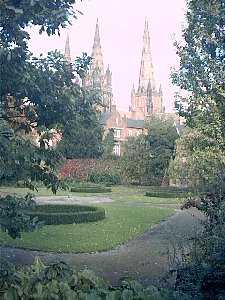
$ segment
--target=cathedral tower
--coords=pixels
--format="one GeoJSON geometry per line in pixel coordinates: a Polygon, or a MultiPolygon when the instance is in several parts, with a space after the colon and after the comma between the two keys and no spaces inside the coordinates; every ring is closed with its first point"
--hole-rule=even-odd
{"type": "Polygon", "coordinates": [[[158,91],[157,89],[154,76],[154,69],[152,60],[151,49],[151,44],[149,30],[148,21],[146,20],[145,22],[143,40],[143,44],[141,62],[139,78],[139,82],[137,92],[133,87],[131,95],[131,110],[133,118],[140,119],[144,119],[152,114],[159,113],[163,113],[164,111],[162,93],[161,87],[158,91]]]}
{"type": "Polygon", "coordinates": [[[102,76],[104,72],[103,54],[102,53],[101,43],[100,38],[99,27],[98,18],[97,20],[95,32],[94,41],[92,52],[92,61],[91,70],[96,70],[97,68],[102,76]]]}
{"type": "Polygon", "coordinates": [[[138,89],[141,93],[141,91],[146,91],[148,88],[150,82],[152,88],[155,88],[154,72],[153,67],[150,42],[150,37],[147,19],[145,22],[145,26],[143,38],[143,44],[142,55],[140,71],[139,80],[139,85],[138,89]]]}
{"type": "Polygon", "coordinates": [[[65,51],[64,55],[66,59],[70,64],[71,62],[71,57],[70,46],[69,35],[67,34],[66,42],[65,47],[65,51]]]}
{"type": "Polygon", "coordinates": [[[95,31],[94,42],[92,50],[92,62],[90,68],[90,70],[87,76],[85,81],[85,85],[90,88],[92,88],[99,91],[100,94],[102,99],[103,109],[104,112],[111,111],[112,109],[113,102],[112,83],[112,74],[108,66],[107,70],[105,72],[104,66],[104,62],[101,44],[100,36],[99,23],[97,19],[97,21],[95,31]]]}

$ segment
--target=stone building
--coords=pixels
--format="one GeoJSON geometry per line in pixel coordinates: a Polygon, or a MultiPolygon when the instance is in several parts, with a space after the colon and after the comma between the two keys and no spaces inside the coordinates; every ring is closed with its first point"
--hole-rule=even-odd
{"type": "Polygon", "coordinates": [[[93,48],[91,58],[92,56],[92,62],[90,68],[90,70],[87,75],[85,81],[85,86],[93,88],[99,92],[102,99],[102,103],[103,107],[102,111],[105,112],[111,112],[113,103],[112,80],[112,73],[110,70],[109,65],[105,71],[100,37],[99,26],[98,20],[97,20],[95,32],[93,48]]]}
{"type": "Polygon", "coordinates": [[[153,114],[164,113],[165,110],[163,104],[163,95],[161,86],[157,88],[154,76],[154,69],[152,60],[150,38],[148,23],[146,19],[145,24],[143,39],[143,45],[141,63],[140,69],[139,82],[137,90],[136,91],[134,85],[131,94],[131,103],[130,110],[132,119],[145,119],[149,116],[153,114]]]}
{"type": "MultiPolygon", "coordinates": [[[[162,88],[157,86],[154,76],[154,70],[151,52],[151,46],[148,22],[146,19],[144,30],[142,54],[138,87],[136,91],[134,85],[131,94],[131,104],[128,112],[122,112],[117,109],[113,96],[112,87],[112,73],[109,67],[109,65],[105,71],[103,53],[101,45],[99,23],[97,19],[95,31],[94,42],[92,50],[92,62],[88,73],[84,81],[85,86],[98,90],[101,96],[103,108],[101,115],[101,121],[106,133],[111,129],[114,131],[115,145],[114,151],[116,155],[120,156],[122,152],[122,145],[129,137],[136,136],[145,133],[145,121],[153,115],[157,115],[161,118],[176,118],[177,123],[177,114],[165,114],[165,109],[163,103],[163,95],[162,88]]],[[[68,61],[71,61],[69,41],[69,37],[67,37],[65,48],[65,56],[68,61]]]]}

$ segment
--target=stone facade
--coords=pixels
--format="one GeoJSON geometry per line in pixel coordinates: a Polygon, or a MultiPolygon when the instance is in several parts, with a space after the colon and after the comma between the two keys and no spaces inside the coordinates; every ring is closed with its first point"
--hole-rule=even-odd
{"type": "Polygon", "coordinates": [[[131,103],[130,110],[132,119],[145,119],[149,116],[153,114],[164,113],[165,110],[163,104],[163,95],[161,86],[157,89],[154,74],[154,69],[152,59],[151,50],[149,29],[147,19],[145,22],[145,26],[143,38],[143,45],[141,63],[138,87],[136,91],[134,85],[131,94],[131,103]]]}
{"type": "MultiPolygon", "coordinates": [[[[172,118],[176,124],[179,123],[179,117],[175,114],[165,114],[165,109],[163,103],[163,96],[162,87],[157,87],[154,75],[154,69],[152,60],[149,28],[147,20],[145,22],[141,63],[140,70],[138,87],[136,90],[134,86],[131,92],[131,104],[128,112],[122,112],[117,109],[113,98],[112,85],[112,73],[109,67],[105,70],[100,37],[99,22],[97,21],[95,32],[94,41],[92,52],[92,62],[88,73],[83,83],[87,87],[92,88],[99,91],[102,99],[102,103],[103,107],[101,117],[101,121],[106,133],[108,130],[113,129],[115,136],[115,146],[114,151],[116,155],[120,156],[122,153],[122,145],[129,137],[136,136],[145,133],[145,121],[153,115],[157,115],[162,118],[172,118]]],[[[70,63],[71,59],[70,54],[69,37],[67,37],[65,49],[65,57],[70,63]]]]}
{"type": "Polygon", "coordinates": [[[99,91],[100,95],[102,99],[102,103],[103,107],[102,111],[105,112],[110,112],[112,109],[113,102],[112,81],[112,73],[110,70],[109,65],[106,70],[105,72],[104,66],[103,55],[102,51],[100,37],[99,26],[98,19],[97,21],[95,33],[93,48],[91,58],[92,56],[92,61],[89,73],[88,74],[85,79],[85,85],[99,91]]]}

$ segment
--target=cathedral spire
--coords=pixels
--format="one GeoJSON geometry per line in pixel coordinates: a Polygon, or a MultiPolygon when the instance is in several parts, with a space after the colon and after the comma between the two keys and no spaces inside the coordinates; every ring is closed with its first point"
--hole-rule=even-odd
{"type": "Polygon", "coordinates": [[[138,89],[141,93],[141,91],[146,91],[148,87],[149,82],[150,82],[153,89],[155,88],[154,72],[153,67],[151,51],[150,43],[150,39],[149,28],[147,18],[145,21],[145,25],[143,39],[143,44],[142,55],[140,72],[139,81],[139,85],[138,89]]]}
{"type": "Polygon", "coordinates": [[[97,20],[95,32],[94,42],[93,46],[92,55],[93,60],[92,63],[92,69],[97,69],[97,67],[102,74],[104,71],[103,57],[102,52],[100,37],[99,28],[99,23],[97,18],[97,20]]]}
{"type": "Polygon", "coordinates": [[[65,47],[65,53],[64,54],[66,59],[70,64],[71,60],[71,56],[70,47],[69,35],[67,34],[66,42],[65,47]]]}

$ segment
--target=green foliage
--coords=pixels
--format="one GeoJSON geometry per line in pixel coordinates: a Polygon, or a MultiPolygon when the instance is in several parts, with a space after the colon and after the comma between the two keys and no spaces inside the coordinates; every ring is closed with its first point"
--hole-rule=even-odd
{"type": "Polygon", "coordinates": [[[186,178],[186,183],[196,186],[199,193],[198,196],[188,200],[186,207],[195,206],[205,213],[204,227],[202,232],[194,239],[190,254],[182,259],[182,264],[178,266],[178,274],[176,283],[177,289],[188,292],[194,299],[225,299],[224,283],[225,277],[224,267],[225,263],[224,250],[224,240],[225,218],[224,214],[225,196],[224,178],[225,156],[224,150],[225,140],[225,100],[224,67],[225,53],[224,34],[225,4],[223,0],[208,1],[204,0],[188,0],[187,5],[188,11],[186,15],[187,25],[183,32],[183,44],[177,44],[177,52],[180,58],[180,68],[173,76],[173,82],[186,91],[178,96],[177,107],[181,115],[185,117],[188,125],[195,129],[186,133],[177,144],[177,154],[175,160],[171,164],[170,170],[177,177],[186,178]]]}
{"type": "Polygon", "coordinates": [[[151,187],[150,191],[146,192],[145,196],[149,197],[166,198],[186,198],[186,197],[191,195],[192,193],[192,189],[173,187],[151,187]]]}
{"type": "Polygon", "coordinates": [[[72,119],[68,120],[63,132],[63,136],[62,140],[58,143],[57,149],[65,158],[70,159],[96,158],[99,158],[102,154],[102,138],[103,130],[101,126],[99,121],[99,117],[94,110],[92,106],[93,104],[93,98],[90,93],[89,98],[84,101],[83,108],[87,111],[82,111],[77,114],[77,116],[72,119]],[[88,102],[89,100],[89,108],[84,107],[88,102]]]}
{"type": "Polygon", "coordinates": [[[98,184],[114,185],[118,185],[121,184],[122,178],[121,180],[121,176],[117,173],[113,172],[99,172],[95,171],[97,172],[92,172],[88,177],[88,181],[98,184]]]}
{"type": "Polygon", "coordinates": [[[128,181],[132,183],[156,185],[160,185],[165,177],[169,162],[174,154],[175,142],[178,137],[175,126],[171,120],[163,120],[156,118],[151,118],[146,125],[148,133],[135,138],[131,138],[125,143],[124,150],[124,155],[122,159],[122,166],[123,172],[128,181]]]}
{"type": "Polygon", "coordinates": [[[128,182],[141,184],[147,181],[146,178],[148,175],[148,163],[152,158],[151,152],[150,151],[150,147],[148,142],[144,136],[140,136],[136,138],[133,137],[128,139],[128,140],[124,145],[124,154],[122,158],[121,163],[122,164],[121,168],[125,177],[126,179],[127,177],[128,182]]]}
{"type": "Polygon", "coordinates": [[[0,197],[0,226],[1,230],[7,232],[13,239],[21,237],[21,231],[34,231],[42,225],[36,216],[31,216],[24,211],[35,207],[35,203],[32,199],[32,196],[28,194],[25,198],[21,197],[13,196],[9,195],[5,197],[0,197]]]}
{"type": "MultiPolygon", "coordinates": [[[[117,186],[112,188],[112,192],[110,198],[112,202],[100,203],[95,206],[104,208],[106,213],[106,218],[100,222],[90,223],[45,226],[39,230],[31,233],[22,233],[22,239],[13,240],[4,233],[0,231],[0,243],[5,246],[10,246],[18,248],[33,249],[47,252],[86,253],[104,251],[113,249],[142,234],[147,230],[162,220],[166,219],[174,213],[173,206],[168,208],[167,204],[180,204],[179,199],[171,199],[149,198],[145,197],[144,192],[148,189],[141,187],[133,187],[117,186]],[[158,204],[162,204],[162,208],[158,208],[158,204]]],[[[64,193],[64,196],[73,196],[73,193],[64,193]]],[[[43,191],[41,195],[50,195],[43,191]]],[[[85,202],[85,197],[82,198],[85,202]]]]}
{"type": "Polygon", "coordinates": [[[174,157],[175,143],[178,137],[178,134],[174,124],[174,120],[161,120],[157,118],[151,118],[147,124],[148,134],[146,138],[150,148],[152,159],[149,161],[148,172],[152,178],[152,183],[161,183],[165,175],[167,175],[167,171],[169,164],[170,160],[174,157]]]}
{"type": "Polygon", "coordinates": [[[114,130],[110,128],[103,140],[103,158],[106,159],[110,159],[115,156],[113,151],[114,151],[115,140],[114,137],[114,130]]]}
{"type": "Polygon", "coordinates": [[[89,186],[87,187],[73,187],[71,188],[71,192],[80,193],[110,193],[112,191],[111,188],[102,186],[89,186]]]}
{"type": "Polygon", "coordinates": [[[225,114],[225,85],[223,80],[224,74],[225,47],[224,44],[224,0],[209,1],[205,0],[189,0],[187,6],[188,13],[186,15],[187,25],[183,32],[183,40],[181,44],[176,43],[177,51],[181,62],[180,67],[173,75],[173,82],[186,92],[179,94],[177,103],[177,107],[181,115],[185,116],[187,122],[190,127],[198,127],[205,133],[219,141],[224,138],[225,114]]]}
{"type": "Polygon", "coordinates": [[[194,187],[200,191],[200,189],[210,185],[211,186],[221,178],[225,164],[225,157],[223,151],[221,150],[217,140],[207,136],[203,133],[197,129],[188,129],[181,137],[177,142],[176,147],[176,155],[175,159],[170,162],[169,173],[171,179],[175,182],[180,183],[194,187]]]}
{"type": "MultiPolygon", "coordinates": [[[[0,76],[1,80],[0,89],[0,185],[6,182],[12,182],[23,181],[26,186],[34,190],[36,181],[41,181],[55,193],[61,185],[57,175],[57,169],[62,159],[61,153],[51,146],[51,142],[66,134],[73,121],[74,126],[80,125],[83,139],[87,132],[85,125],[96,129],[95,134],[91,134],[97,141],[101,140],[101,131],[97,115],[94,111],[97,97],[93,91],[84,90],[78,82],[81,82],[91,60],[85,53],[73,63],[69,64],[61,54],[56,51],[48,53],[46,57],[41,56],[36,59],[28,50],[28,41],[30,37],[27,31],[31,25],[38,25],[40,33],[45,32],[50,36],[70,24],[70,18],[76,16],[76,11],[74,5],[75,1],[71,0],[58,1],[51,3],[45,0],[37,1],[8,1],[0,1],[0,76]]],[[[28,230],[29,219],[12,213],[10,222],[13,229],[5,229],[8,224],[1,227],[15,237],[19,235],[21,230],[28,230]],[[14,218],[21,217],[19,222],[14,218]],[[22,222],[25,222],[24,228],[22,222]]]]}
{"type": "Polygon", "coordinates": [[[118,300],[135,299],[146,300],[144,299],[155,300],[163,300],[188,299],[183,295],[179,295],[169,290],[163,289],[159,289],[153,286],[145,288],[138,282],[130,280],[124,280],[121,285],[115,288],[106,284],[104,281],[95,276],[95,274],[87,269],[81,272],[77,272],[63,262],[53,264],[46,266],[37,258],[33,266],[16,271],[12,277],[17,278],[16,284],[9,284],[9,286],[6,290],[3,299],[27,299],[25,300],[38,299],[47,300],[60,299],[65,300],[76,299],[80,300],[85,299],[113,299],[118,300]]]}
{"type": "Polygon", "coordinates": [[[36,217],[39,221],[43,222],[47,225],[72,224],[75,223],[80,223],[95,222],[101,220],[105,218],[105,211],[103,208],[99,208],[91,206],[71,205],[56,205],[50,204],[52,205],[47,205],[37,206],[31,210],[26,210],[26,214],[30,217],[36,217]]]}

